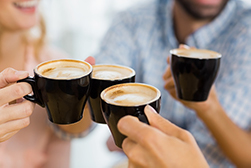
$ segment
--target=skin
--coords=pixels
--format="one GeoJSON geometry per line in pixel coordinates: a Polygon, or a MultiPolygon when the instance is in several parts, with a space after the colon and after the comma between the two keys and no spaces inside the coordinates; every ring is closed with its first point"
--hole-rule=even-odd
{"type": "MultiPolygon", "coordinates": [[[[9,67],[12,67],[20,71],[24,70],[25,66],[25,62],[26,56],[25,58],[26,49],[27,45],[23,43],[23,37],[26,32],[30,29],[35,26],[39,23],[40,19],[38,8],[40,0],[38,0],[36,5],[31,9],[21,9],[14,4],[26,1],[31,1],[29,0],[0,0],[0,72],[9,67]]],[[[71,133],[80,133],[84,131],[89,128],[92,123],[91,118],[88,112],[85,112],[82,120],[76,123],[68,125],[58,125],[65,131],[71,133]]],[[[90,57],[85,60],[91,64],[95,64],[95,61],[93,57],[90,57]]],[[[13,89],[19,89],[19,85],[13,85],[13,89]]],[[[18,79],[14,80],[14,79],[10,82],[15,83],[18,79]]],[[[30,108],[27,104],[24,108],[30,108]]],[[[32,44],[32,39],[28,42],[32,44]]],[[[17,126],[17,130],[22,126],[17,126]]],[[[11,95],[11,92],[6,94],[7,95],[11,95]]],[[[10,114],[16,115],[16,113],[12,113],[10,114]]],[[[15,118],[18,116],[13,116],[11,117],[15,118]]],[[[51,52],[45,52],[49,54],[51,52]]],[[[27,84],[21,84],[24,85],[29,85],[27,84]]],[[[2,141],[8,138],[3,139],[2,141]]]]}
{"type": "MultiPolygon", "coordinates": [[[[203,157],[199,151],[193,139],[189,133],[181,129],[176,127],[167,121],[159,117],[159,121],[152,118],[156,117],[146,109],[145,112],[150,121],[150,126],[145,125],[134,118],[130,116],[126,116],[119,121],[118,126],[119,130],[128,137],[123,143],[123,148],[129,159],[129,167],[189,167],[192,163],[192,167],[208,167],[204,161],[203,157]],[[185,142],[186,145],[179,143],[181,141],[185,142]],[[197,159],[190,157],[194,155],[197,159]]],[[[211,89],[208,99],[203,102],[190,102],[179,100],[176,96],[176,92],[173,78],[171,72],[169,65],[162,77],[165,83],[164,87],[170,94],[174,98],[188,108],[192,109],[204,123],[212,134],[219,146],[228,158],[238,167],[251,167],[251,133],[241,129],[231,121],[222,107],[218,100],[216,90],[214,86],[211,89]]],[[[175,0],[173,12],[175,33],[177,40],[181,43],[185,43],[187,37],[192,33],[198,29],[212,21],[223,9],[227,1],[225,0],[175,0]],[[192,6],[196,6],[197,7],[188,9],[184,6],[192,6]],[[189,10],[195,10],[191,13],[189,10]]],[[[186,46],[181,46],[181,48],[190,48],[186,46]]],[[[169,63],[169,57],[166,61],[169,63]]]]}
{"type": "Polygon", "coordinates": [[[173,10],[173,14],[174,30],[177,40],[181,43],[185,43],[187,37],[198,29],[207,24],[211,22],[222,10],[225,6],[228,1],[229,0],[176,0],[174,4],[173,10]],[[196,12],[196,16],[194,16],[195,14],[196,12]]]}
{"type": "MultiPolygon", "coordinates": [[[[34,25],[38,23],[39,19],[39,13],[37,7],[34,10],[35,11],[29,10],[27,10],[25,11],[18,8],[14,5],[14,2],[23,2],[28,0],[1,0],[0,3],[0,25],[9,31],[15,32],[18,31],[18,32],[21,30],[26,30],[34,26],[34,25]]],[[[38,0],[38,2],[37,6],[39,5],[40,0],[38,0]]]]}
{"type": "MultiPolygon", "coordinates": [[[[229,160],[238,167],[251,167],[251,133],[247,131],[243,130],[233,123],[231,119],[229,118],[219,102],[217,97],[217,93],[215,87],[213,86],[208,97],[207,101],[198,103],[182,101],[176,98],[176,92],[173,77],[172,77],[169,65],[164,73],[163,78],[165,83],[164,87],[170,94],[173,98],[180,102],[185,106],[193,110],[197,115],[204,123],[212,134],[217,143],[223,152],[229,160]]],[[[185,43],[186,39],[189,35],[203,26],[211,22],[215,17],[219,15],[222,10],[227,2],[227,0],[176,0],[174,6],[173,14],[174,18],[173,22],[174,22],[175,33],[177,40],[181,43],[185,43]],[[197,16],[193,15],[196,13],[197,16]]],[[[190,49],[186,46],[180,46],[185,48],[190,49]]],[[[169,64],[169,57],[167,61],[169,64]]]]}
{"type": "Polygon", "coordinates": [[[32,90],[29,84],[23,83],[15,83],[16,81],[26,77],[28,76],[28,72],[18,71],[15,70],[11,68],[8,68],[3,71],[0,74],[0,117],[0,142],[2,142],[8,139],[18,132],[21,129],[29,125],[30,121],[29,117],[32,113],[34,108],[34,104],[26,100],[22,99],[22,97],[32,92],[32,90]],[[8,102],[16,101],[16,103],[10,103],[8,102]]]}
{"type": "MultiPolygon", "coordinates": [[[[214,137],[217,143],[226,156],[238,167],[243,167],[243,168],[251,166],[251,133],[247,131],[243,130],[233,123],[233,121],[229,118],[218,100],[216,90],[214,86],[212,88],[210,92],[207,100],[203,102],[195,102],[183,101],[177,98],[175,86],[173,78],[171,72],[170,66],[169,65],[163,77],[165,84],[165,88],[170,94],[173,98],[180,102],[185,106],[193,110],[197,115],[204,123],[210,131],[214,137]]],[[[187,46],[181,45],[180,48],[185,48],[189,49],[187,46]]],[[[170,62],[169,57],[167,62],[170,62]]]]}
{"type": "Polygon", "coordinates": [[[187,13],[197,20],[211,20],[215,18],[222,10],[225,6],[227,4],[228,0],[189,0],[176,0],[176,1],[184,10],[187,13]]]}
{"type": "Polygon", "coordinates": [[[209,167],[195,141],[193,137],[189,132],[178,127],[167,120],[163,118],[158,114],[157,114],[151,106],[146,106],[145,113],[149,121],[150,125],[145,124],[139,121],[136,117],[130,116],[126,116],[121,119],[118,124],[118,128],[120,132],[128,137],[123,141],[122,147],[129,160],[129,168],[145,168],[160,167],[171,168],[175,167],[180,168],[186,167],[197,168],[205,168],[209,167]]]}

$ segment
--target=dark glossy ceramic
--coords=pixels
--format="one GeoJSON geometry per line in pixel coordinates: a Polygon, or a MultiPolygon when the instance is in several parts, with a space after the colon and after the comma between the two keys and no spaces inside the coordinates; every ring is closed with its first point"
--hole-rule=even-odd
{"type": "Polygon", "coordinates": [[[131,68],[118,65],[94,65],[93,67],[93,71],[95,71],[95,67],[98,67],[103,66],[101,67],[111,66],[123,69],[128,69],[133,72],[132,73],[130,76],[124,77],[120,79],[113,79],[115,80],[109,79],[96,79],[92,77],[91,82],[91,90],[90,95],[88,101],[89,108],[92,119],[95,122],[104,124],[106,123],[103,117],[103,116],[100,105],[100,93],[106,88],[110,86],[118,84],[125,83],[135,82],[135,71],[132,69],[131,68]]]}
{"type": "Polygon", "coordinates": [[[127,115],[131,115],[137,117],[141,121],[147,124],[149,124],[148,120],[144,112],[144,110],[145,106],[149,104],[151,106],[159,113],[160,108],[161,104],[161,96],[160,91],[152,86],[144,84],[136,83],[129,83],[127,84],[120,84],[112,86],[104,90],[101,94],[101,107],[104,117],[105,120],[111,132],[116,145],[120,148],[122,147],[122,143],[126,136],[120,133],[117,127],[117,124],[119,120],[123,117],[127,115]],[[126,85],[131,86],[144,85],[142,86],[152,87],[155,91],[156,89],[157,96],[152,99],[152,101],[138,105],[133,106],[117,105],[109,103],[105,100],[104,99],[104,94],[111,89],[120,87],[126,85]]]}
{"type": "Polygon", "coordinates": [[[212,58],[197,58],[184,56],[177,53],[177,50],[185,50],[183,49],[175,49],[171,51],[171,70],[175,83],[177,95],[180,99],[188,101],[203,101],[207,100],[210,90],[217,76],[220,65],[221,58],[220,54],[212,51],[206,50],[199,50],[193,49],[188,52],[196,51],[197,52],[201,52],[202,56],[205,52],[216,56],[212,58]]]}
{"type": "MultiPolygon", "coordinates": [[[[90,85],[92,69],[92,66],[86,62],[80,60],[79,62],[83,63],[89,67],[89,72],[85,75],[77,78],[71,79],[54,79],[43,76],[37,72],[37,67],[42,66],[52,61],[48,61],[37,66],[34,71],[34,77],[29,77],[24,79],[17,82],[25,82],[29,83],[32,87],[34,94],[25,96],[26,99],[38,104],[41,106],[46,108],[48,115],[50,121],[57,124],[71,124],[76,122],[82,119],[83,114],[83,110],[90,92],[90,85]]],[[[67,59],[63,60],[52,60],[55,61],[79,61],[77,60],[72,60],[67,59]]]]}

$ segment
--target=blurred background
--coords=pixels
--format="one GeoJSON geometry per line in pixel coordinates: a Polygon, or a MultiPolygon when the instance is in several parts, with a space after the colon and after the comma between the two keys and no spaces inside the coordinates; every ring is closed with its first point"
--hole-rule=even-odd
{"type": "MultiPolygon", "coordinates": [[[[113,18],[117,13],[135,5],[139,5],[143,2],[151,1],[149,0],[42,0],[41,10],[46,22],[47,28],[47,35],[49,43],[63,50],[73,58],[84,60],[85,58],[98,52],[99,44],[101,40],[108,28],[113,18]]],[[[110,152],[106,146],[106,141],[111,133],[106,125],[100,125],[99,123],[93,131],[83,138],[73,140],[71,144],[71,151],[70,168],[111,168],[115,165],[122,165],[126,159],[125,155],[124,155],[119,152],[110,152]]]]}
{"type": "Polygon", "coordinates": [[[144,1],[145,2],[151,0],[69,0],[42,0],[42,11],[46,21],[47,25],[49,41],[53,44],[63,49],[73,57],[82,59],[97,52],[99,43],[110,24],[115,14],[128,8],[134,5],[137,5],[144,1]]]}
{"type": "MultiPolygon", "coordinates": [[[[49,43],[62,49],[66,52],[73,58],[85,60],[85,58],[98,52],[99,44],[101,40],[108,28],[114,16],[119,12],[127,9],[132,6],[140,5],[151,0],[42,0],[41,10],[47,24],[48,34],[47,34],[49,43]]],[[[110,134],[109,130],[106,125],[99,125],[87,136],[80,139],[76,139],[72,141],[70,168],[111,168],[115,165],[119,165],[123,163],[126,158],[124,155],[118,152],[110,152],[106,147],[106,141],[110,134]]],[[[250,3],[250,0],[243,0],[250,3]]]]}

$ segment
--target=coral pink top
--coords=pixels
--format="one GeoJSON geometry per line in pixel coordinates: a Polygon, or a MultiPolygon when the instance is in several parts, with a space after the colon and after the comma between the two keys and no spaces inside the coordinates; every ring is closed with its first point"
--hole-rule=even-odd
{"type": "MultiPolygon", "coordinates": [[[[50,128],[48,122],[47,114],[45,109],[40,107],[41,106],[36,105],[35,109],[31,117],[29,126],[21,130],[11,138],[4,142],[0,143],[0,168],[69,168],[70,146],[70,141],[62,140],[56,136],[54,132],[50,128]]],[[[34,58],[33,52],[33,48],[29,47],[28,46],[26,54],[26,63],[25,68],[33,77],[33,70],[39,62],[34,58]]],[[[49,48],[45,48],[41,54],[41,61],[59,58],[65,58],[66,55],[54,49],[49,48]]]]}

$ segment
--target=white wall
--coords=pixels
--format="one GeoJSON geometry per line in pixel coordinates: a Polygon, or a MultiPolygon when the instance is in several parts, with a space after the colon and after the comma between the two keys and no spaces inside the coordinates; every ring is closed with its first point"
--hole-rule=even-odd
{"type": "Polygon", "coordinates": [[[51,42],[67,51],[72,57],[82,59],[88,56],[93,54],[97,51],[99,42],[108,28],[111,21],[114,15],[119,11],[124,10],[129,7],[143,1],[149,1],[147,0],[42,0],[42,8],[43,14],[47,22],[48,32],[48,36],[51,42]]]}

